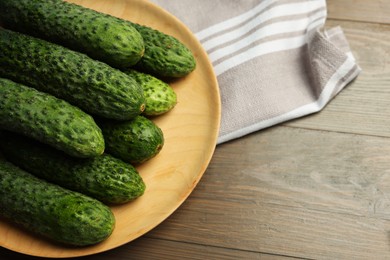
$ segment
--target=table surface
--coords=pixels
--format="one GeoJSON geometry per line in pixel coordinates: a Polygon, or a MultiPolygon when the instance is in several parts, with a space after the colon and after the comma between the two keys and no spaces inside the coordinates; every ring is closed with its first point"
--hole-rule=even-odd
{"type": "MultiPolygon", "coordinates": [[[[319,113],[278,125],[218,146],[207,170],[195,190],[179,209],[164,222],[141,238],[115,249],[83,259],[220,259],[390,259],[390,14],[390,0],[328,0],[328,19],[325,27],[342,26],[353,52],[363,72],[319,113]]],[[[0,248],[0,259],[35,259],[0,248]]]]}

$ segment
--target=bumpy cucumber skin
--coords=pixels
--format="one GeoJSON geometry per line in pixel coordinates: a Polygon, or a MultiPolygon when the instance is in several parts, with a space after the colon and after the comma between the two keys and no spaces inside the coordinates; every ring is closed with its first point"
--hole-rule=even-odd
{"type": "Polygon", "coordinates": [[[7,28],[36,36],[87,54],[91,57],[105,62],[113,67],[122,68],[127,68],[132,66],[140,60],[144,52],[144,44],[143,39],[137,30],[129,24],[124,21],[102,13],[71,3],[60,0],[5,0],[0,2],[0,19],[7,28]]]}
{"type": "Polygon", "coordinates": [[[122,72],[104,63],[90,58],[84,54],[76,52],[59,45],[55,44],[30,36],[0,28],[0,77],[4,77],[51,94],[81,108],[88,113],[111,119],[126,120],[133,118],[144,110],[144,103],[143,90],[134,79],[122,72]]]}
{"type": "Polygon", "coordinates": [[[142,25],[130,22],[129,23],[136,28],[143,38],[145,45],[145,51],[143,56],[139,62],[134,66],[138,69],[142,71],[158,77],[182,77],[193,71],[196,67],[196,61],[194,56],[190,49],[187,48],[184,44],[174,37],[166,34],[158,30],[142,25]]]}
{"type": "Polygon", "coordinates": [[[110,236],[115,226],[115,218],[110,208],[99,201],[77,192],[71,191],[54,184],[49,183],[30,174],[22,170],[16,166],[0,158],[0,215],[14,222],[35,233],[46,237],[54,241],[69,245],[80,246],[85,246],[95,244],[104,240],[110,236]]]}
{"type": "Polygon", "coordinates": [[[126,162],[133,164],[140,164],[156,156],[161,150],[164,144],[164,138],[162,130],[151,120],[143,116],[136,116],[133,120],[120,122],[109,120],[97,120],[98,125],[102,130],[106,145],[106,151],[116,157],[121,159],[126,162]]]}
{"type": "Polygon", "coordinates": [[[125,73],[129,75],[135,79],[140,85],[143,88],[145,100],[145,109],[142,114],[146,116],[155,116],[163,114],[173,109],[177,103],[177,96],[174,90],[170,85],[163,81],[149,74],[144,73],[131,69],[125,71],[125,73]]]}
{"type": "Polygon", "coordinates": [[[88,195],[105,203],[116,204],[120,204],[128,202],[142,195],[145,190],[145,184],[135,167],[116,158],[108,154],[86,159],[80,159],[69,156],[44,144],[22,136],[6,131],[0,132],[0,147],[6,159],[30,173],[38,177],[72,190],[88,195]]]}
{"type": "Polygon", "coordinates": [[[93,157],[102,154],[105,148],[104,139],[101,130],[96,124],[93,118],[78,108],[68,103],[49,94],[41,92],[35,89],[19,84],[7,79],[0,78],[0,129],[4,129],[22,134],[43,142],[76,157],[93,157]]]}

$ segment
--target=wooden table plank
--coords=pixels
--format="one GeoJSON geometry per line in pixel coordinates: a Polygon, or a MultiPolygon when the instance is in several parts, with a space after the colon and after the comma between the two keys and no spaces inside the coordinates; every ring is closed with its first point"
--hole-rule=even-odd
{"type": "Polygon", "coordinates": [[[345,20],[361,21],[375,23],[385,23],[390,24],[390,4],[389,0],[327,0],[328,16],[329,18],[345,20]]]}
{"type": "MultiPolygon", "coordinates": [[[[236,250],[228,248],[212,247],[214,246],[186,243],[145,237],[141,237],[133,242],[112,250],[89,256],[72,258],[83,260],[87,259],[96,260],[102,260],[113,259],[117,260],[134,259],[140,260],[145,259],[165,259],[174,260],[193,259],[202,260],[207,259],[230,260],[244,259],[263,260],[293,260],[294,258],[285,256],[259,253],[241,250],[236,250]]],[[[30,256],[25,256],[0,247],[1,260],[16,260],[14,259],[32,260],[43,259],[30,256]]]]}
{"type": "Polygon", "coordinates": [[[347,87],[319,113],[287,123],[286,125],[297,127],[333,131],[390,137],[390,90],[389,86],[390,76],[390,25],[383,25],[329,20],[326,26],[331,27],[340,25],[343,29],[350,44],[353,53],[359,65],[362,69],[361,73],[355,81],[347,87]]]}
{"type": "Polygon", "coordinates": [[[195,259],[199,260],[210,259],[231,260],[246,259],[277,260],[292,260],[292,258],[278,255],[272,255],[233,249],[216,247],[206,245],[186,243],[180,242],[143,237],[126,246],[119,247],[115,252],[110,251],[91,257],[94,260],[100,260],[113,259],[117,260],[126,259],[168,259],[172,260],[195,259]]]}
{"type": "Polygon", "coordinates": [[[390,140],[386,138],[297,129],[286,127],[276,127],[246,137],[242,139],[219,146],[208,170],[195,191],[181,208],[164,223],[146,236],[156,238],[266,253],[318,259],[379,259],[390,252],[388,240],[390,229],[390,140]]]}
{"type": "Polygon", "coordinates": [[[195,202],[202,203],[206,201],[194,200],[193,209],[181,211],[179,219],[174,215],[169,221],[148,235],[166,239],[175,239],[189,243],[202,243],[213,246],[224,246],[228,248],[234,248],[238,247],[243,250],[274,254],[279,254],[309,259],[379,259],[388,253],[390,249],[387,241],[390,221],[380,221],[339,214],[328,213],[323,211],[301,210],[275,205],[265,205],[254,208],[239,202],[230,204],[231,208],[225,208],[225,213],[221,215],[221,204],[227,205],[221,201],[211,202],[203,213],[208,216],[207,222],[200,222],[196,211],[200,209],[195,202]],[[202,224],[208,228],[202,229],[202,224]],[[186,223],[183,218],[188,219],[186,223]],[[223,223],[219,221],[225,219],[223,223]]]}

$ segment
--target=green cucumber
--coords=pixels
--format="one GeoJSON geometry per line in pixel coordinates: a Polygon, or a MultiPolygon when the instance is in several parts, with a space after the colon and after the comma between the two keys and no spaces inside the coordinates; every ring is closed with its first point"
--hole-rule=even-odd
{"type": "Polygon", "coordinates": [[[105,148],[103,136],[101,130],[96,124],[93,118],[78,108],[63,100],[57,98],[49,94],[41,92],[33,88],[19,84],[7,79],[0,78],[0,129],[3,129],[15,132],[28,136],[45,143],[65,152],[70,155],[78,157],[93,157],[102,154],[105,148]]]}
{"type": "Polygon", "coordinates": [[[137,30],[129,24],[112,16],[98,12],[94,10],[60,0],[0,0],[0,18],[6,28],[18,31],[51,41],[67,47],[87,54],[92,58],[103,61],[117,68],[127,68],[137,63],[141,58],[144,52],[144,46],[143,39],[137,30]]]}
{"type": "Polygon", "coordinates": [[[140,85],[143,88],[145,100],[145,109],[142,114],[146,116],[154,116],[163,114],[169,111],[174,108],[177,103],[177,96],[174,90],[170,85],[163,81],[149,74],[144,73],[131,69],[124,71],[124,72],[134,78],[140,85]]]}
{"type": "Polygon", "coordinates": [[[133,118],[144,110],[144,103],[143,90],[136,81],[126,74],[103,63],[92,59],[84,54],[76,52],[59,45],[55,44],[30,36],[0,28],[0,77],[4,77],[51,94],[81,108],[88,113],[102,117],[120,120],[127,120],[133,118]]]}
{"type": "Polygon", "coordinates": [[[162,130],[152,121],[142,116],[136,116],[133,120],[127,121],[97,120],[98,125],[102,130],[106,145],[106,151],[116,157],[121,159],[126,162],[133,164],[140,164],[156,156],[161,150],[164,144],[164,138],[162,130]]]}
{"type": "Polygon", "coordinates": [[[83,159],[71,157],[40,142],[4,130],[0,135],[0,147],[5,157],[11,162],[38,177],[61,186],[87,195],[106,203],[121,204],[132,200],[142,195],[145,189],[145,184],[135,167],[116,158],[108,154],[104,154],[93,158],[83,159]]]}
{"type": "Polygon", "coordinates": [[[41,235],[54,241],[68,245],[81,246],[85,246],[99,243],[106,239],[111,235],[115,225],[115,218],[110,208],[99,201],[77,192],[72,191],[50,183],[38,178],[3,159],[0,159],[0,215],[11,222],[15,223],[36,234],[41,235]]]}
{"type": "Polygon", "coordinates": [[[196,61],[193,54],[189,48],[176,38],[172,36],[150,27],[135,23],[129,22],[132,26],[136,28],[143,38],[145,45],[145,51],[143,56],[139,62],[134,66],[138,69],[149,74],[159,77],[182,77],[193,71],[196,67],[196,61]]]}

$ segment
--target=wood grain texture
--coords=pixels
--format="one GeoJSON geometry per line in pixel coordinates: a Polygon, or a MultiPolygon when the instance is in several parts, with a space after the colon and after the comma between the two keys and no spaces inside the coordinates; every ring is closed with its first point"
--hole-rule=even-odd
{"type": "MultiPolygon", "coordinates": [[[[108,251],[93,256],[70,258],[73,259],[85,259],[102,260],[113,259],[117,260],[134,259],[160,259],[181,260],[185,259],[194,260],[215,259],[222,260],[252,259],[257,260],[292,260],[296,258],[286,256],[265,254],[256,252],[246,251],[205,245],[171,241],[163,239],[158,239],[142,237],[125,246],[120,247],[114,250],[108,251]]],[[[24,256],[6,249],[0,248],[1,260],[10,260],[21,259],[26,260],[43,259],[30,256],[24,256]]]]}
{"type": "Polygon", "coordinates": [[[390,24],[390,2],[387,0],[327,0],[328,16],[331,19],[347,20],[368,22],[371,23],[383,23],[390,24]]]}
{"type": "Polygon", "coordinates": [[[286,127],[278,127],[251,135],[243,139],[219,146],[207,171],[198,187],[186,203],[162,225],[158,227],[148,235],[156,238],[190,242],[216,246],[306,258],[323,259],[381,259],[386,252],[390,252],[389,237],[390,227],[390,140],[374,137],[297,129],[286,127]]]}

